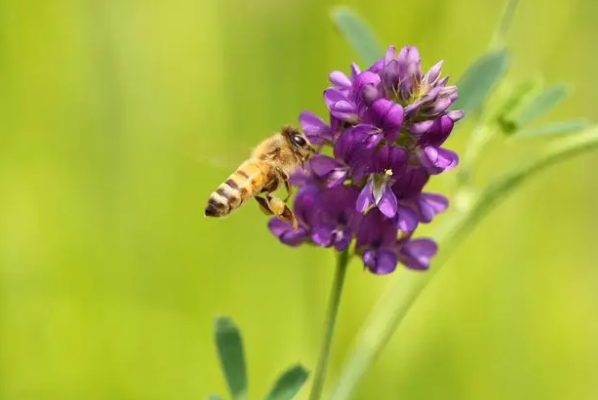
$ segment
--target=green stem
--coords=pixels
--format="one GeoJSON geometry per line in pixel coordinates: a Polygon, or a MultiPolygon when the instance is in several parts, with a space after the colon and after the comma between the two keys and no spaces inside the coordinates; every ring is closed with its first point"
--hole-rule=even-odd
{"type": "Polygon", "coordinates": [[[347,268],[349,261],[349,252],[348,249],[338,255],[335,274],[330,295],[325,325],[325,330],[321,349],[317,366],[315,372],[314,379],[309,398],[309,400],[319,400],[324,386],[334,331],[342,293],[347,268]]]}
{"type": "Polygon", "coordinates": [[[472,132],[470,140],[468,142],[459,166],[459,171],[457,176],[459,187],[464,187],[471,186],[473,178],[473,170],[479,156],[486,145],[492,137],[494,132],[493,128],[489,127],[480,120],[472,132]]]}
{"type": "Polygon", "coordinates": [[[331,400],[348,400],[355,394],[357,386],[380,352],[388,342],[401,323],[413,304],[447,259],[466,236],[472,232],[485,215],[504,200],[513,191],[539,172],[557,163],[586,152],[598,148],[598,126],[585,132],[553,142],[535,159],[506,173],[486,186],[469,209],[462,213],[457,213],[447,226],[436,236],[441,252],[434,261],[432,270],[425,273],[409,271],[404,271],[393,281],[389,283],[388,288],[365,323],[358,337],[353,351],[343,369],[331,400]]]}
{"type": "Polygon", "coordinates": [[[512,24],[514,17],[515,12],[519,3],[519,0],[509,0],[504,10],[500,21],[499,26],[492,40],[490,48],[499,48],[505,45],[506,36],[512,24]]]}

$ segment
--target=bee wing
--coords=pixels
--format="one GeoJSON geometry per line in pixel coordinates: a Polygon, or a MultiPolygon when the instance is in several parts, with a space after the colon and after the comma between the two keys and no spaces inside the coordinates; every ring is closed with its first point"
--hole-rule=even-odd
{"type": "Polygon", "coordinates": [[[210,167],[230,173],[238,168],[241,163],[248,158],[247,151],[243,151],[235,149],[232,152],[229,148],[227,151],[215,149],[206,151],[205,149],[200,153],[195,153],[192,157],[197,164],[210,167]]]}
{"type": "Polygon", "coordinates": [[[238,166],[240,164],[235,162],[230,159],[217,156],[209,156],[203,155],[196,157],[195,161],[200,164],[224,171],[229,171],[227,172],[234,171],[238,166]]]}

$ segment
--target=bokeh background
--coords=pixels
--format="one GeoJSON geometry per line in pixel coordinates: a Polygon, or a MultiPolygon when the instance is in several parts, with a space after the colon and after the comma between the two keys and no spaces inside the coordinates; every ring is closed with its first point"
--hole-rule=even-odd
{"type": "MultiPolygon", "coordinates": [[[[328,12],[337,0],[1,0],[0,5],[0,398],[4,400],[75,399],[180,400],[205,399],[209,393],[227,394],[211,339],[214,316],[231,314],[244,331],[252,400],[262,397],[281,370],[298,361],[312,370],[316,361],[333,261],[330,251],[284,248],[267,232],[265,217],[251,204],[226,221],[203,218],[202,209],[209,194],[246,155],[250,147],[307,108],[323,114],[322,94],[330,70],[347,68],[357,57],[331,26],[328,12]]],[[[539,176],[494,212],[469,238],[425,292],[361,386],[356,399],[543,399],[598,399],[598,272],[595,236],[598,153],[564,163],[539,176]]],[[[598,68],[598,3],[593,0],[522,0],[508,42],[515,58],[509,78],[513,83],[541,72],[549,83],[564,80],[578,88],[570,99],[553,113],[551,119],[585,116],[598,120],[595,72],[598,68]]],[[[488,45],[504,4],[499,1],[458,0],[344,1],[372,22],[382,44],[417,44],[425,67],[445,58],[445,70],[456,78],[488,45]]],[[[369,275],[356,262],[351,265],[335,343],[329,382],[334,382],[356,331],[390,278],[369,275]]],[[[493,144],[478,177],[479,184],[542,144],[536,141],[517,152],[513,142],[493,144]]],[[[451,138],[450,147],[462,150],[469,131],[466,125],[451,138]]],[[[435,190],[446,191],[452,178],[449,173],[433,182],[435,190]]]]}

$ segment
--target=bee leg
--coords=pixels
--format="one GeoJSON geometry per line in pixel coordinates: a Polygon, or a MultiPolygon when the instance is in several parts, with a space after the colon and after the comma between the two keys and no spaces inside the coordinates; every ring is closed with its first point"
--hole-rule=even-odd
{"type": "Polygon", "coordinates": [[[255,198],[260,208],[264,214],[268,215],[272,215],[274,214],[270,207],[270,205],[267,199],[260,197],[256,196],[255,198]]]}
{"type": "Polygon", "coordinates": [[[298,221],[295,216],[291,209],[285,204],[285,208],[282,215],[280,217],[284,219],[285,221],[290,222],[292,223],[294,231],[298,229],[298,221]]]}
{"type": "Polygon", "coordinates": [[[280,168],[276,166],[276,170],[279,176],[279,181],[280,181],[284,182],[285,188],[287,192],[287,196],[282,200],[286,203],[290,198],[291,197],[293,192],[291,184],[290,184],[288,175],[280,168]]]}
{"type": "Polygon", "coordinates": [[[293,192],[292,186],[288,180],[285,180],[284,182],[285,188],[287,192],[287,196],[285,197],[283,201],[286,203],[290,198],[292,196],[293,192]]]}
{"type": "Polygon", "coordinates": [[[298,229],[298,222],[294,214],[291,209],[287,206],[286,202],[280,199],[273,197],[268,196],[268,200],[271,212],[275,215],[280,219],[286,222],[291,222],[295,230],[298,229]]]}

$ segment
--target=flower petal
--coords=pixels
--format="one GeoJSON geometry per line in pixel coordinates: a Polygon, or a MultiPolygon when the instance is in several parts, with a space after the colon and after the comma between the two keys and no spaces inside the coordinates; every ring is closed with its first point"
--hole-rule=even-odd
{"type": "Polygon", "coordinates": [[[316,182],[314,182],[313,179],[308,179],[308,184],[302,187],[295,197],[293,208],[295,214],[300,223],[306,226],[312,227],[319,218],[321,212],[319,205],[322,192],[320,188],[316,182]]]}
{"type": "Polygon", "coordinates": [[[385,133],[385,136],[388,142],[394,142],[396,139],[403,122],[404,114],[403,108],[399,105],[387,99],[383,98],[375,101],[370,108],[371,119],[372,118],[376,125],[383,129],[385,133]]]}
{"type": "Polygon", "coordinates": [[[375,171],[379,173],[384,173],[388,170],[392,171],[392,176],[398,177],[407,163],[409,156],[407,151],[402,147],[392,145],[394,146],[382,146],[377,149],[374,155],[375,167],[375,171]]]}
{"type": "Polygon", "coordinates": [[[396,242],[397,234],[397,229],[394,220],[388,218],[381,213],[377,208],[373,208],[366,215],[362,217],[360,225],[357,232],[357,247],[378,248],[387,248],[391,246],[396,242]]]}
{"type": "Polygon", "coordinates": [[[454,127],[454,123],[451,118],[446,115],[442,115],[434,120],[432,124],[428,130],[419,135],[416,135],[418,139],[418,144],[421,146],[440,146],[444,143],[451,133],[454,127]]]}
{"type": "Polygon", "coordinates": [[[457,154],[449,150],[443,148],[432,146],[428,146],[423,149],[424,156],[422,161],[429,169],[431,173],[436,174],[452,169],[457,166],[459,159],[457,154]]]}
{"type": "Polygon", "coordinates": [[[310,177],[307,171],[303,169],[300,169],[291,175],[289,180],[292,185],[294,186],[301,187],[305,186],[310,183],[310,177]]]}
{"type": "Polygon", "coordinates": [[[281,220],[277,218],[271,218],[268,223],[268,227],[270,230],[275,236],[279,237],[285,232],[289,230],[292,230],[292,224],[289,223],[281,220]]]}
{"type": "Polygon", "coordinates": [[[344,182],[348,175],[348,169],[345,165],[333,158],[320,154],[312,157],[309,162],[309,167],[315,176],[326,181],[328,188],[331,188],[344,182]]]}
{"type": "Polygon", "coordinates": [[[381,81],[379,74],[368,71],[364,71],[355,78],[352,88],[351,95],[351,99],[355,104],[360,113],[364,113],[368,105],[377,98],[383,95],[378,89],[381,81]]]}
{"type": "Polygon", "coordinates": [[[384,136],[381,130],[377,130],[375,131],[371,131],[369,135],[366,138],[363,143],[366,149],[372,150],[376,148],[381,142],[384,138],[384,136]]]}
{"type": "Polygon", "coordinates": [[[396,48],[394,45],[390,45],[387,49],[384,60],[385,65],[386,65],[390,62],[396,58],[396,48]]]}
{"type": "Polygon", "coordinates": [[[373,179],[369,179],[365,186],[361,191],[357,199],[356,204],[356,212],[363,213],[367,210],[374,204],[373,191],[373,179]]]}
{"type": "Polygon", "coordinates": [[[325,123],[325,121],[315,114],[309,111],[305,111],[300,114],[299,121],[302,128],[305,133],[326,133],[330,131],[330,127],[325,123]]]}
{"type": "Polygon", "coordinates": [[[321,247],[328,247],[332,246],[333,242],[333,228],[329,226],[319,226],[312,231],[311,238],[312,242],[317,245],[321,247]]]}
{"type": "Polygon", "coordinates": [[[379,74],[369,71],[364,71],[357,76],[353,84],[353,88],[356,93],[361,91],[364,87],[368,85],[377,86],[380,84],[381,80],[379,74]]]}
{"type": "Polygon", "coordinates": [[[441,194],[433,193],[422,193],[419,197],[418,202],[420,218],[421,218],[422,222],[427,223],[431,222],[435,216],[447,210],[449,202],[447,198],[441,194]]]}
{"type": "Polygon", "coordinates": [[[299,121],[304,133],[312,144],[320,144],[324,141],[332,141],[332,132],[330,127],[319,117],[313,113],[307,111],[303,111],[299,117],[299,121]]]}
{"type": "Polygon", "coordinates": [[[381,72],[382,80],[384,87],[388,93],[393,93],[395,89],[398,85],[401,79],[399,63],[396,59],[394,59],[387,62],[381,72]]]}
{"type": "Polygon", "coordinates": [[[420,193],[425,185],[429,181],[430,174],[426,168],[422,167],[409,167],[406,171],[395,178],[395,182],[393,186],[393,190],[398,199],[403,199],[410,198],[420,193]]]}
{"type": "Polygon", "coordinates": [[[330,188],[338,186],[342,184],[348,177],[349,173],[347,169],[338,169],[329,174],[328,179],[327,187],[330,188]]]}
{"type": "Polygon", "coordinates": [[[353,81],[361,72],[361,70],[359,66],[355,63],[351,63],[351,69],[353,81]]]}
{"type": "Polygon", "coordinates": [[[449,97],[444,97],[436,100],[429,109],[425,111],[425,114],[428,115],[434,116],[446,111],[455,100],[449,97]]]}
{"type": "Polygon", "coordinates": [[[376,73],[379,73],[382,69],[384,65],[384,58],[381,58],[373,64],[368,70],[368,71],[376,73]]]}
{"type": "Polygon", "coordinates": [[[304,243],[307,238],[306,230],[304,228],[300,228],[297,230],[293,230],[285,232],[280,238],[280,241],[285,244],[292,247],[296,247],[304,243]]]}
{"type": "Polygon", "coordinates": [[[330,173],[334,170],[344,167],[342,163],[331,157],[319,154],[312,157],[309,162],[309,167],[316,175],[320,177],[324,177],[330,173]]]}
{"type": "Polygon", "coordinates": [[[408,207],[400,205],[397,211],[396,225],[401,231],[409,233],[413,232],[417,227],[419,223],[419,217],[415,211],[408,207]]]}
{"type": "Polygon", "coordinates": [[[398,261],[396,254],[392,250],[381,249],[377,250],[369,250],[365,252],[363,256],[364,266],[370,271],[375,274],[381,275],[388,274],[394,271],[396,268],[398,261]]]}
{"type": "Polygon", "coordinates": [[[446,76],[438,81],[436,85],[438,87],[442,87],[446,86],[447,83],[449,79],[449,76],[446,76]]]}
{"type": "Polygon", "coordinates": [[[334,153],[336,158],[342,159],[346,161],[353,156],[357,152],[363,149],[365,140],[371,135],[379,131],[379,129],[372,125],[360,124],[346,130],[340,135],[335,145],[334,153]]]}
{"type": "Polygon", "coordinates": [[[461,110],[452,110],[454,111],[450,111],[447,115],[454,123],[458,121],[464,117],[464,112],[461,110]]]}
{"type": "Polygon", "coordinates": [[[435,121],[433,120],[427,120],[419,122],[418,122],[411,125],[410,130],[410,132],[417,135],[418,134],[422,134],[428,131],[433,126],[435,121]]]}
{"type": "Polygon", "coordinates": [[[341,251],[345,250],[350,244],[351,240],[351,235],[349,231],[347,230],[339,230],[338,232],[337,230],[334,240],[334,245],[336,249],[336,250],[341,251]]]}
{"type": "Polygon", "coordinates": [[[404,110],[404,118],[406,119],[410,119],[416,116],[423,104],[420,100],[419,102],[407,105],[404,110]]]}
{"type": "Polygon", "coordinates": [[[355,106],[351,102],[343,100],[335,103],[330,106],[330,111],[333,116],[343,121],[352,121],[357,118],[355,106]]]}
{"type": "MultiPolygon", "coordinates": [[[[362,107],[367,107],[371,106],[374,102],[384,96],[384,92],[377,87],[370,85],[366,85],[363,89],[361,95],[362,103],[362,107]]],[[[365,112],[365,109],[362,109],[362,112],[365,112]]]]}
{"type": "Polygon", "coordinates": [[[329,109],[333,104],[343,101],[347,101],[349,100],[339,89],[333,88],[329,88],[324,91],[324,99],[329,109]]]}
{"type": "Polygon", "coordinates": [[[329,78],[330,82],[337,87],[345,89],[345,88],[349,88],[353,85],[351,81],[343,72],[339,71],[334,71],[330,74],[329,78]]]}
{"type": "Polygon", "coordinates": [[[431,258],[435,256],[438,250],[436,242],[430,239],[422,238],[420,239],[410,240],[402,246],[399,256],[400,261],[408,267],[412,269],[421,270],[427,270],[430,265],[431,258]]]}
{"type": "Polygon", "coordinates": [[[385,187],[383,191],[381,199],[377,202],[377,206],[380,211],[388,218],[392,218],[396,215],[397,211],[397,198],[389,187],[385,187]]]}
{"type": "Polygon", "coordinates": [[[441,60],[430,69],[426,75],[426,82],[430,85],[434,84],[439,77],[442,69],[442,66],[444,62],[445,61],[441,60]]]}
{"type": "Polygon", "coordinates": [[[415,76],[417,74],[422,72],[419,69],[421,61],[418,50],[415,46],[404,46],[400,51],[397,59],[401,68],[401,74],[407,77],[415,76]]]}
{"type": "Polygon", "coordinates": [[[304,228],[300,227],[296,230],[293,229],[292,225],[286,222],[282,221],[277,218],[273,218],[269,221],[268,226],[269,228],[274,235],[278,237],[281,242],[292,247],[298,246],[304,242],[307,238],[306,230],[304,228]]]}

